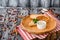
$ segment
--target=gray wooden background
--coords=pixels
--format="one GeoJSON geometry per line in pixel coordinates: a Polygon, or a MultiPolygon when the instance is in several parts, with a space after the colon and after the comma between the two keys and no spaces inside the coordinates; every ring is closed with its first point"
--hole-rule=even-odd
{"type": "Polygon", "coordinates": [[[60,7],[60,0],[0,0],[0,7],[44,7],[46,8],[49,7],[47,8],[52,7],[60,7]]]}

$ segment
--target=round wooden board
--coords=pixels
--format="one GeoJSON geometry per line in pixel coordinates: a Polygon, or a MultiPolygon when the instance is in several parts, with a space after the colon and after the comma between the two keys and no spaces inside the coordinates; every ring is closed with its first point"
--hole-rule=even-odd
{"type": "MultiPolygon", "coordinates": [[[[26,16],[26,17],[22,19],[21,24],[20,24],[22,28],[23,29],[30,33],[38,34],[42,34],[53,30],[54,28],[55,30],[56,25],[56,21],[48,16],[49,18],[49,22],[48,20],[47,25],[45,29],[41,30],[36,27],[38,26],[32,26],[32,27],[28,25],[29,23],[32,19],[30,17],[32,14],[28,16],[26,16]]],[[[40,15],[40,16],[42,15],[38,14],[36,15],[40,15]]],[[[35,13],[34,15],[36,16],[35,13]]]]}

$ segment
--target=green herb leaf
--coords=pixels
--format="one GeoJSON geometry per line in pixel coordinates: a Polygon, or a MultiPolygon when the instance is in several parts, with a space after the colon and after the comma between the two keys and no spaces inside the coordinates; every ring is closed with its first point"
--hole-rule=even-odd
{"type": "Polygon", "coordinates": [[[37,23],[38,20],[37,19],[33,19],[33,22],[36,23],[37,23]]]}

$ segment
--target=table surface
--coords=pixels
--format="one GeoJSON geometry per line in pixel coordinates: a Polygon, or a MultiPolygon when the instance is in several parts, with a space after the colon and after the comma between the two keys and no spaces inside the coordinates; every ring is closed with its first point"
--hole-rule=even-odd
{"type": "MultiPolygon", "coordinates": [[[[41,40],[59,40],[60,40],[60,31],[54,33],[52,33],[49,35],[44,39],[41,40]]],[[[17,36],[18,40],[23,40],[23,39],[20,35],[19,33],[17,36]]],[[[21,20],[22,19],[18,18],[18,23],[17,24],[19,25],[21,20]]],[[[41,39],[36,38],[34,39],[32,40],[39,40],[41,39]]],[[[60,18],[59,16],[58,18],[60,18]]]]}

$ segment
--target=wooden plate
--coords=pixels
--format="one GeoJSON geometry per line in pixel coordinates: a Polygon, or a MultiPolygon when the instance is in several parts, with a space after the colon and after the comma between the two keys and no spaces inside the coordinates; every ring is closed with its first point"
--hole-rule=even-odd
{"type": "MultiPolygon", "coordinates": [[[[21,23],[22,29],[23,29],[30,33],[39,34],[45,33],[53,30],[54,28],[55,30],[56,25],[56,21],[48,16],[46,16],[42,14],[43,16],[49,18],[49,20],[48,20],[46,28],[42,30],[38,29],[36,25],[31,27],[31,26],[28,25],[32,19],[30,17],[32,14],[28,16],[26,16],[26,17],[22,19],[21,23]]],[[[41,15],[39,17],[42,15],[40,14],[33,14],[38,17],[37,15],[41,15]]],[[[45,20],[47,20],[46,18],[45,20]]]]}

